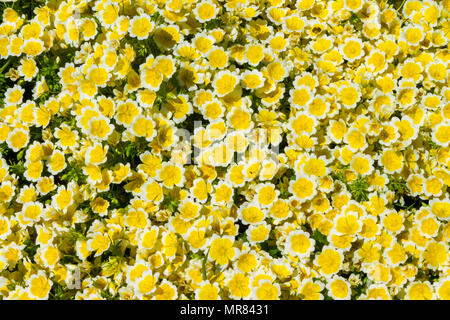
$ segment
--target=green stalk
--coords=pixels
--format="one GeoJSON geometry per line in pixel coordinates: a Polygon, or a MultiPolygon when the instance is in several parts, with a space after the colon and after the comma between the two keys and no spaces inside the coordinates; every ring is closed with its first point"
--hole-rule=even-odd
{"type": "Polygon", "coordinates": [[[401,4],[397,9],[398,10],[400,10],[406,1],[407,0],[403,0],[401,4]]]}
{"type": "Polygon", "coordinates": [[[4,73],[3,72],[6,68],[11,62],[11,59],[9,59],[0,69],[0,74],[4,73]]]}
{"type": "Polygon", "coordinates": [[[206,264],[207,258],[209,254],[209,248],[208,251],[206,254],[202,264],[202,277],[205,282],[207,280],[206,271],[206,264]]]}

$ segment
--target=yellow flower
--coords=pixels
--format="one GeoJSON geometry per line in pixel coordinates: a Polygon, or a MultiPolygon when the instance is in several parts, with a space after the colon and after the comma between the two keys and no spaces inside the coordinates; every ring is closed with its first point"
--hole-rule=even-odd
{"type": "Polygon", "coordinates": [[[212,284],[208,282],[205,281],[200,284],[202,286],[198,289],[196,289],[195,296],[197,300],[216,300],[220,299],[219,292],[219,288],[216,284],[212,284]]]}
{"type": "Polygon", "coordinates": [[[331,247],[324,247],[321,253],[317,256],[314,262],[320,269],[320,272],[325,276],[329,276],[337,273],[341,269],[343,261],[343,257],[342,253],[331,247]]]}
{"type": "Polygon", "coordinates": [[[437,294],[441,300],[449,300],[450,296],[450,282],[448,278],[440,281],[439,282],[436,286],[437,288],[437,294]]]}
{"type": "Polygon", "coordinates": [[[303,258],[309,256],[314,249],[315,244],[315,240],[311,239],[310,235],[302,231],[291,231],[286,239],[285,248],[291,255],[303,258]]]}
{"type": "Polygon", "coordinates": [[[263,222],[261,222],[263,223],[250,225],[246,232],[248,241],[251,243],[259,243],[264,241],[268,239],[271,228],[267,223],[263,222]]]}
{"type": "Polygon", "coordinates": [[[213,1],[203,1],[196,5],[195,9],[193,10],[196,18],[199,22],[203,23],[213,19],[215,18],[219,11],[219,8],[215,5],[213,1]]]}
{"type": "Polygon", "coordinates": [[[159,276],[159,274],[154,274],[150,271],[144,271],[140,277],[136,279],[134,283],[135,287],[135,291],[139,297],[140,297],[151,294],[152,293],[156,290],[156,282],[159,276]]]}
{"type": "Polygon", "coordinates": [[[217,237],[211,241],[208,258],[213,261],[223,266],[228,264],[232,260],[236,257],[236,250],[233,246],[233,238],[229,237],[223,237],[221,238],[217,237]]]}
{"type": "Polygon", "coordinates": [[[110,240],[108,236],[104,236],[104,235],[100,233],[96,233],[98,234],[93,235],[92,239],[88,240],[87,245],[88,250],[92,252],[93,251],[95,251],[95,256],[99,256],[104,252],[110,247],[110,240]]]}
{"type": "Polygon", "coordinates": [[[35,298],[40,300],[44,300],[48,298],[49,293],[53,283],[42,271],[38,271],[40,272],[37,274],[32,275],[28,280],[28,286],[29,286],[28,290],[31,296],[35,298]]]}
{"type": "Polygon", "coordinates": [[[274,284],[267,280],[264,280],[259,282],[259,286],[254,288],[252,293],[255,298],[259,300],[278,300],[281,293],[281,292],[280,288],[278,284],[274,284]]]}
{"type": "Polygon", "coordinates": [[[316,187],[316,183],[315,181],[305,177],[299,177],[299,178],[290,182],[289,187],[289,192],[291,192],[292,193],[294,198],[302,202],[312,199],[315,195],[317,191],[316,187]]]}
{"type": "Polygon", "coordinates": [[[303,281],[302,285],[299,291],[300,297],[304,300],[322,300],[324,295],[320,294],[324,287],[322,283],[318,282],[314,282],[311,280],[306,280],[304,281],[303,281]]]}
{"type": "Polygon", "coordinates": [[[218,96],[222,97],[232,92],[237,85],[239,81],[240,80],[238,76],[233,73],[229,71],[221,71],[215,75],[213,83],[212,82],[213,87],[216,91],[218,96]]]}
{"type": "Polygon", "coordinates": [[[426,248],[423,252],[422,255],[425,262],[432,268],[438,268],[445,265],[448,261],[448,248],[445,243],[433,242],[429,242],[426,248]]]}
{"type": "Polygon", "coordinates": [[[431,285],[428,281],[424,281],[426,282],[414,282],[412,283],[408,286],[407,291],[406,298],[410,300],[432,300],[434,296],[431,285]]]}
{"type": "Polygon", "coordinates": [[[171,283],[168,281],[164,279],[161,284],[157,287],[154,293],[156,301],[157,300],[175,300],[178,296],[176,287],[171,283]]]}
{"type": "Polygon", "coordinates": [[[166,188],[173,188],[176,184],[176,186],[180,186],[183,184],[184,180],[184,175],[183,177],[184,169],[180,166],[175,165],[168,163],[164,163],[159,171],[158,176],[159,180],[161,180],[163,184],[166,188]]]}
{"type": "Polygon", "coordinates": [[[329,295],[334,299],[339,300],[346,300],[350,299],[351,294],[351,290],[350,285],[347,280],[341,277],[337,276],[332,278],[332,280],[328,282],[326,287],[327,287],[329,295]]]}
{"type": "Polygon", "coordinates": [[[343,45],[339,48],[345,59],[351,62],[352,62],[362,57],[364,53],[363,49],[363,45],[361,40],[357,38],[353,38],[348,37],[345,41],[343,45]]]}
{"type": "Polygon", "coordinates": [[[246,298],[249,297],[252,292],[250,286],[250,278],[244,274],[237,272],[230,276],[230,278],[227,283],[227,287],[230,291],[230,295],[236,299],[246,298]]]}
{"type": "Polygon", "coordinates": [[[133,17],[130,22],[129,30],[129,34],[134,37],[135,37],[139,40],[141,40],[146,39],[149,35],[154,29],[154,25],[151,21],[151,17],[146,14],[141,14],[141,15],[133,17]]]}
{"type": "Polygon", "coordinates": [[[208,56],[209,63],[211,68],[214,69],[221,69],[225,68],[228,64],[228,58],[226,53],[222,48],[218,47],[214,47],[209,51],[208,56]]]}

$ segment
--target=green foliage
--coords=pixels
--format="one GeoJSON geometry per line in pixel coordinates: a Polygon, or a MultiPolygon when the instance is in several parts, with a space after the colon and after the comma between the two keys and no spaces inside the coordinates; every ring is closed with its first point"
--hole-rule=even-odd
{"type": "Polygon", "coordinates": [[[76,255],[72,254],[67,254],[62,256],[59,262],[63,264],[76,264],[80,263],[80,261],[76,255]]]}
{"type": "Polygon", "coordinates": [[[244,196],[238,193],[239,189],[235,190],[235,192],[233,196],[233,203],[238,207],[243,203],[246,201],[245,196],[244,196]]]}
{"type": "Polygon", "coordinates": [[[49,204],[51,204],[51,199],[57,192],[57,190],[53,190],[45,195],[38,197],[37,200],[38,201],[42,203],[49,204]]]}
{"type": "Polygon", "coordinates": [[[136,56],[134,60],[131,64],[134,70],[138,70],[139,66],[146,61],[147,57],[151,54],[156,57],[162,53],[154,41],[153,37],[146,38],[148,39],[138,41],[137,39],[129,38],[122,42],[124,46],[126,44],[131,46],[135,52],[136,56]]]}
{"type": "Polygon", "coordinates": [[[287,169],[287,170],[283,172],[279,178],[274,178],[272,182],[273,183],[275,184],[277,188],[280,192],[280,198],[283,199],[287,199],[292,195],[289,191],[289,187],[290,181],[295,179],[295,173],[293,169],[287,169]]]}
{"type": "Polygon", "coordinates": [[[280,250],[276,244],[275,240],[269,238],[265,241],[261,243],[261,249],[267,252],[274,258],[280,258],[282,255],[280,250]]]}
{"type": "Polygon", "coordinates": [[[432,149],[438,149],[441,147],[437,145],[433,140],[431,136],[432,135],[428,136],[427,136],[424,142],[425,145],[427,149],[431,150],[432,149]]]}
{"type": "Polygon", "coordinates": [[[98,95],[101,95],[110,98],[114,98],[115,96],[114,89],[120,90],[123,89],[126,83],[126,80],[123,80],[119,82],[117,80],[115,83],[114,88],[111,86],[102,87],[98,88],[98,95]]]}
{"type": "Polygon", "coordinates": [[[4,105],[3,104],[4,95],[7,89],[8,89],[8,85],[6,83],[6,78],[4,74],[2,73],[0,73],[0,105],[4,105]]]}
{"type": "Polygon", "coordinates": [[[102,292],[101,290],[101,295],[104,299],[109,300],[119,300],[120,296],[118,293],[113,294],[107,290],[103,290],[102,292]]]}
{"type": "Polygon", "coordinates": [[[418,269],[418,274],[417,272],[416,279],[418,280],[429,281],[432,283],[433,283],[439,280],[440,276],[440,272],[436,270],[426,269],[418,269]]]}
{"type": "Polygon", "coordinates": [[[209,255],[209,248],[208,251],[204,256],[202,263],[202,278],[205,282],[207,280],[206,269],[206,265],[207,259],[209,255]]]}
{"type": "Polygon", "coordinates": [[[25,153],[25,150],[27,149],[23,149],[17,153],[17,160],[18,160],[20,161],[23,157],[25,153]]]}
{"type": "Polygon", "coordinates": [[[42,135],[42,128],[37,127],[33,126],[30,129],[30,141],[36,141],[43,142],[42,135]]]}
{"type": "MultiPolygon", "coordinates": [[[[121,239],[116,240],[118,241],[114,241],[112,245],[110,250],[112,254],[116,260],[121,258],[124,256],[126,247],[126,243],[121,239]]],[[[121,261],[115,261],[116,264],[120,262],[121,261]]]]}
{"type": "Polygon", "coordinates": [[[163,207],[168,209],[169,211],[173,213],[177,212],[179,204],[179,200],[173,198],[169,195],[165,195],[164,199],[162,203],[163,207]]]}
{"type": "Polygon", "coordinates": [[[3,107],[4,101],[4,96],[8,88],[12,87],[13,83],[11,80],[6,77],[5,73],[9,70],[8,67],[11,63],[13,61],[17,60],[17,58],[15,57],[10,57],[10,58],[6,60],[4,59],[0,59],[0,107],[3,107]]]}
{"type": "Polygon", "coordinates": [[[82,233],[78,231],[74,228],[73,227],[69,229],[69,236],[73,242],[76,242],[78,240],[87,240],[86,236],[82,233]]]}
{"type": "Polygon", "coordinates": [[[391,191],[393,191],[395,195],[395,199],[393,205],[396,210],[400,210],[402,209],[408,212],[413,208],[418,209],[423,205],[428,203],[428,200],[423,200],[419,197],[413,197],[409,195],[409,191],[404,178],[395,176],[389,175],[389,181],[386,187],[391,191]]]}
{"type": "Polygon", "coordinates": [[[40,78],[44,77],[51,93],[60,93],[62,86],[61,82],[61,78],[57,75],[60,68],[59,63],[58,65],[57,59],[51,59],[48,55],[44,55],[37,60],[40,71],[38,77],[40,78]]]}
{"type": "Polygon", "coordinates": [[[29,240],[25,240],[23,244],[25,245],[24,251],[27,253],[29,258],[33,261],[34,261],[34,255],[36,254],[37,250],[39,247],[39,245],[35,244],[35,241],[28,239],[29,240]]]}
{"type": "Polygon", "coordinates": [[[326,236],[316,229],[316,230],[313,231],[312,237],[315,241],[319,251],[321,251],[323,247],[329,244],[329,243],[326,236]]]}
{"type": "Polygon", "coordinates": [[[51,289],[49,294],[49,298],[52,300],[74,300],[77,290],[73,289],[66,289],[60,284],[56,282],[54,282],[51,289]]]}
{"type": "Polygon", "coordinates": [[[111,167],[119,163],[125,164],[130,162],[131,169],[135,169],[140,162],[139,155],[145,152],[148,143],[144,138],[140,137],[133,142],[126,141],[122,141],[117,144],[115,148],[111,148],[110,151],[107,162],[104,166],[111,167]]]}
{"type": "Polygon", "coordinates": [[[109,190],[103,193],[101,193],[101,197],[106,200],[110,203],[110,205],[109,209],[116,209],[125,208],[129,205],[131,197],[131,194],[125,191],[123,187],[123,183],[121,184],[111,184],[109,190]]]}
{"type": "MultiPolygon", "coordinates": [[[[34,17],[34,12],[35,8],[45,6],[47,1],[45,0],[17,0],[13,2],[9,2],[1,3],[0,6],[0,17],[2,17],[4,10],[9,7],[15,9],[20,15],[24,14],[27,19],[30,19],[34,17]]],[[[1,18],[1,22],[3,22],[2,20],[1,18]]]]}
{"type": "Polygon", "coordinates": [[[362,22],[358,15],[356,13],[352,12],[350,19],[349,17],[349,21],[355,28],[359,28],[360,25],[362,25],[362,22]]]}
{"type": "Polygon", "coordinates": [[[186,117],[186,120],[181,123],[179,127],[179,128],[188,130],[191,132],[193,132],[195,128],[195,124],[199,122],[203,123],[202,124],[202,126],[206,126],[209,122],[205,120],[204,120],[202,115],[198,113],[192,113],[186,117]]]}
{"type": "Polygon", "coordinates": [[[360,277],[361,277],[360,283],[356,286],[352,288],[352,292],[351,299],[354,300],[366,293],[368,285],[369,280],[366,274],[362,273],[360,273],[360,277]]]}
{"type": "Polygon", "coordinates": [[[397,194],[403,194],[407,192],[406,181],[402,178],[401,177],[389,176],[389,181],[387,185],[387,188],[391,191],[395,192],[397,194]]]}
{"type": "Polygon", "coordinates": [[[210,30],[211,30],[222,27],[221,26],[221,20],[219,19],[212,19],[214,20],[210,20],[203,24],[203,29],[210,30]]]}
{"type": "Polygon", "coordinates": [[[9,149],[6,143],[1,143],[0,146],[0,154],[3,156],[7,154],[9,149]]]}
{"type": "Polygon", "coordinates": [[[189,251],[187,254],[187,255],[189,259],[189,260],[193,260],[204,259],[205,256],[203,252],[202,251],[192,252],[194,251],[189,251]]]}
{"type": "MultiPolygon", "coordinates": [[[[289,102],[289,95],[284,95],[281,101],[280,105],[280,109],[279,111],[287,118],[288,118],[291,112],[291,105],[289,102]]],[[[289,92],[293,87],[294,89],[293,83],[290,79],[286,78],[284,81],[285,89],[286,92],[289,92]]]]}
{"type": "Polygon", "coordinates": [[[399,10],[402,8],[406,0],[387,0],[387,4],[391,5],[394,9],[399,10]]]}
{"type": "Polygon", "coordinates": [[[151,17],[152,18],[150,19],[158,25],[164,23],[164,18],[159,12],[155,12],[151,17]]]}
{"type": "MultiPolygon", "coordinates": [[[[44,78],[49,89],[49,92],[45,93],[37,99],[38,104],[42,104],[50,97],[56,95],[60,93],[62,89],[62,84],[61,79],[58,74],[60,69],[65,63],[72,62],[74,58],[74,50],[68,49],[59,50],[57,55],[52,50],[47,54],[42,54],[36,59],[37,65],[39,69],[38,80],[44,78]]],[[[33,86],[36,84],[33,82],[28,85],[33,86]]]]}
{"type": "Polygon", "coordinates": [[[19,162],[12,164],[9,167],[9,171],[10,173],[15,174],[20,177],[23,177],[23,175],[26,170],[26,169],[24,165],[23,161],[19,161],[19,162]]]}
{"type": "Polygon", "coordinates": [[[364,177],[358,177],[355,181],[350,184],[348,184],[349,191],[351,194],[353,199],[354,199],[359,202],[366,201],[368,200],[368,196],[369,192],[368,188],[370,187],[370,184],[366,181],[364,177]]]}
{"type": "Polygon", "coordinates": [[[82,168],[82,165],[78,163],[74,162],[70,162],[67,167],[63,172],[64,173],[60,179],[67,182],[74,181],[79,185],[83,185],[86,184],[86,177],[83,172],[81,168],[82,168]]]}
{"type": "Polygon", "coordinates": [[[245,242],[243,243],[248,242],[247,235],[245,232],[241,232],[237,237],[237,240],[240,241],[245,242]]]}
{"type": "Polygon", "coordinates": [[[351,194],[353,199],[359,202],[366,201],[368,200],[368,194],[371,192],[367,189],[370,187],[370,184],[366,181],[364,177],[360,176],[357,179],[350,183],[347,181],[342,171],[337,171],[331,174],[334,180],[338,180],[342,182],[346,185],[347,189],[351,194]]]}

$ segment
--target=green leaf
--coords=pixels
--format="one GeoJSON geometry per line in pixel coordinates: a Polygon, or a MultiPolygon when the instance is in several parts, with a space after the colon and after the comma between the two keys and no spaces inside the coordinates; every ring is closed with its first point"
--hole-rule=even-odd
{"type": "Polygon", "coordinates": [[[209,248],[208,251],[205,256],[202,263],[202,278],[205,282],[207,280],[206,271],[206,264],[209,253],[209,248]]]}
{"type": "Polygon", "coordinates": [[[262,249],[267,252],[274,258],[280,258],[282,255],[280,250],[276,244],[277,243],[273,240],[268,239],[268,240],[265,241],[261,243],[261,249],[262,249]]]}
{"type": "Polygon", "coordinates": [[[25,151],[25,149],[21,150],[17,155],[17,160],[21,160],[23,158],[25,151]]]}
{"type": "Polygon", "coordinates": [[[321,233],[321,232],[316,229],[317,230],[314,230],[312,237],[316,242],[316,243],[321,251],[323,247],[324,246],[325,246],[329,244],[329,243],[326,236],[321,233]]]}
{"type": "Polygon", "coordinates": [[[247,235],[245,232],[241,233],[237,238],[237,240],[239,240],[245,243],[246,242],[248,242],[247,235]]]}
{"type": "Polygon", "coordinates": [[[365,179],[364,177],[359,177],[352,183],[348,185],[350,193],[352,194],[353,199],[354,199],[359,202],[368,200],[369,189],[370,185],[365,179]]]}
{"type": "Polygon", "coordinates": [[[29,240],[25,240],[24,243],[25,247],[24,250],[28,255],[32,260],[35,254],[36,254],[37,250],[39,247],[40,246],[36,245],[34,241],[27,239],[29,240]]]}

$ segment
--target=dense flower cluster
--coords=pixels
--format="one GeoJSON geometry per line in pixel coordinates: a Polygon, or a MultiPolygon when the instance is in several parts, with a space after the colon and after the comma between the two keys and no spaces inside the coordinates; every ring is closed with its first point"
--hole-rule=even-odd
{"type": "Polygon", "coordinates": [[[449,262],[450,220],[450,90],[448,86],[450,65],[450,0],[414,0],[75,0],[23,1],[1,4],[0,54],[0,299],[450,299],[450,267],[449,262]]]}

